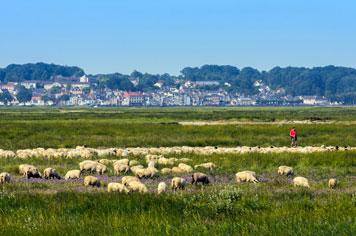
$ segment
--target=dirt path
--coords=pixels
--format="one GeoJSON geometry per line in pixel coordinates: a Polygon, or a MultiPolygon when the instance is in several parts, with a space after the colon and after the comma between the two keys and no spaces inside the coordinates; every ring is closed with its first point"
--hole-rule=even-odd
{"type": "Polygon", "coordinates": [[[186,126],[197,126],[218,125],[272,125],[276,125],[297,124],[342,124],[349,125],[356,124],[356,121],[337,121],[333,120],[323,121],[301,120],[283,120],[270,122],[264,121],[232,121],[223,120],[219,121],[187,121],[177,122],[181,125],[186,126]]]}

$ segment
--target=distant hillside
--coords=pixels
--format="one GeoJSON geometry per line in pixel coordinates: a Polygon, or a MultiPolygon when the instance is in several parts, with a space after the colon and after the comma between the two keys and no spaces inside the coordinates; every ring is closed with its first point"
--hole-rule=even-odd
{"type": "MultiPolygon", "coordinates": [[[[332,100],[342,101],[346,103],[356,103],[356,69],[343,67],[330,66],[310,68],[294,67],[290,67],[284,68],[276,67],[269,71],[262,71],[249,67],[239,69],[233,66],[205,65],[201,67],[187,67],[182,70],[180,76],[173,76],[168,74],[158,75],[143,73],[135,71],[130,75],[117,74],[102,74],[94,76],[98,79],[99,85],[113,89],[145,91],[151,91],[157,89],[156,83],[160,83],[164,86],[174,86],[178,87],[186,81],[214,81],[213,85],[202,87],[202,89],[211,90],[215,90],[221,88],[231,92],[235,92],[246,95],[252,95],[258,92],[253,83],[257,80],[261,80],[273,89],[283,88],[288,95],[309,95],[324,96],[332,100]]],[[[41,63],[36,64],[12,65],[0,70],[0,82],[20,82],[26,80],[51,80],[52,76],[60,75],[65,77],[76,76],[81,76],[85,73],[81,68],[41,63]]]]}
{"type": "Polygon", "coordinates": [[[56,76],[60,75],[66,77],[76,76],[80,76],[84,75],[84,71],[77,67],[62,66],[58,65],[41,63],[37,63],[35,64],[28,64],[20,65],[12,64],[3,69],[0,69],[0,82],[21,82],[27,80],[34,80],[49,81],[52,76],[56,76]]]}
{"type": "Polygon", "coordinates": [[[259,71],[255,69],[247,67],[240,70],[235,67],[227,66],[206,65],[199,68],[193,68],[187,67],[181,71],[185,79],[196,81],[197,80],[212,80],[219,81],[222,85],[225,81],[231,84],[231,90],[247,94],[252,94],[256,91],[252,83],[257,80],[263,81],[272,88],[284,88],[287,94],[295,96],[298,95],[311,95],[324,96],[334,100],[341,100],[350,103],[356,100],[356,69],[351,68],[331,66],[310,68],[290,67],[284,68],[276,67],[269,71],[259,71]]]}

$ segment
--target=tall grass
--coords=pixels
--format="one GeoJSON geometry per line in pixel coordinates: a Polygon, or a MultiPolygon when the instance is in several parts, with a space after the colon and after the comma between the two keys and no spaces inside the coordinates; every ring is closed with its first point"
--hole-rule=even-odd
{"type": "Polygon", "coordinates": [[[42,194],[23,194],[7,195],[1,192],[0,199],[0,218],[1,224],[0,231],[1,235],[18,235],[22,234],[31,235],[162,235],[323,235],[352,235],[356,229],[356,207],[351,195],[347,194],[329,194],[315,195],[305,190],[301,190],[276,196],[263,189],[257,189],[251,192],[242,190],[236,187],[231,187],[209,192],[203,192],[192,195],[183,194],[167,195],[159,197],[151,194],[142,195],[134,194],[129,195],[100,193],[74,193],[66,192],[48,195],[42,194]]]}

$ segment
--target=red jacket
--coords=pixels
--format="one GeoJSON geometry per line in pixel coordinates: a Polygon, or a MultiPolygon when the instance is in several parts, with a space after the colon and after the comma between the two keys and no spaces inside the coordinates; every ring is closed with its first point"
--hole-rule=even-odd
{"type": "Polygon", "coordinates": [[[297,136],[297,133],[295,129],[291,129],[290,132],[290,136],[294,138],[297,136]]]}

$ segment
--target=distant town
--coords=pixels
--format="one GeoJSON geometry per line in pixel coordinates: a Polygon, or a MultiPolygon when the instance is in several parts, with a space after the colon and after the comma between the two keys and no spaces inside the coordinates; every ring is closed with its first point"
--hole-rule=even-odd
{"type": "MultiPolygon", "coordinates": [[[[258,91],[255,95],[248,96],[234,92],[230,92],[222,88],[214,90],[206,90],[201,88],[220,85],[218,81],[175,81],[174,86],[165,86],[164,83],[159,81],[154,84],[155,90],[147,92],[137,91],[133,92],[107,88],[98,86],[98,82],[97,77],[93,76],[82,75],[77,77],[54,76],[50,81],[36,80],[27,80],[20,82],[9,82],[0,84],[1,106],[82,106],[105,107],[153,106],[158,107],[181,106],[304,106],[324,106],[341,105],[337,102],[332,102],[324,97],[314,96],[295,96],[287,95],[283,88],[273,90],[261,80],[256,80],[253,85],[258,91]]],[[[131,83],[135,85],[138,83],[137,78],[129,77],[131,83]]],[[[230,84],[225,82],[224,86],[228,88],[230,84]]]]}

